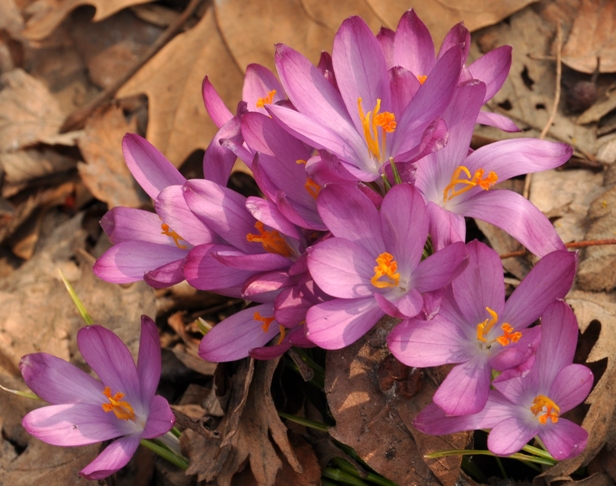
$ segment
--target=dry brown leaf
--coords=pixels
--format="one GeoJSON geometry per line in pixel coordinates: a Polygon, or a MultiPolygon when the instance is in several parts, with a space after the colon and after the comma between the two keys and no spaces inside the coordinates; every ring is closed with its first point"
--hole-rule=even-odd
{"type": "Polygon", "coordinates": [[[329,430],[331,437],[353,448],[364,461],[378,473],[399,484],[445,485],[452,486],[459,480],[461,457],[451,457],[435,460],[424,460],[422,455],[440,450],[465,448],[470,434],[464,433],[440,437],[426,436],[412,427],[412,420],[430,402],[437,386],[429,379],[424,379],[422,388],[412,397],[397,395],[395,387],[384,393],[379,387],[378,369],[380,364],[390,355],[384,338],[396,322],[393,318],[384,318],[366,336],[355,343],[339,351],[328,352],[326,366],[325,390],[332,415],[336,420],[336,426],[329,430]]]}
{"type": "Polygon", "coordinates": [[[181,14],[176,11],[161,5],[153,4],[143,4],[129,8],[133,13],[142,20],[160,27],[166,27],[173,23],[181,14]]]}
{"type": "Polygon", "coordinates": [[[6,30],[12,38],[16,39],[20,38],[23,27],[23,19],[17,6],[14,0],[3,0],[0,4],[0,31],[6,30]]]}
{"type": "Polygon", "coordinates": [[[616,109],[616,91],[611,91],[606,98],[601,100],[594,104],[579,116],[577,120],[577,124],[587,124],[597,122],[606,115],[615,109],[616,109]]]}
{"type": "Polygon", "coordinates": [[[113,106],[106,110],[97,112],[89,118],[86,124],[84,136],[78,140],[78,145],[87,163],[78,163],[78,169],[84,183],[96,198],[108,204],[110,209],[117,206],[136,207],[141,206],[149,200],[139,187],[125,164],[122,151],[122,140],[126,132],[136,132],[136,120],[126,121],[121,108],[117,106],[113,106]]]}
{"type": "Polygon", "coordinates": [[[243,81],[243,75],[233,62],[216,26],[211,7],[201,20],[193,29],[176,37],[128,81],[118,93],[118,97],[125,97],[145,93],[149,99],[149,121],[147,131],[147,139],[155,146],[173,163],[178,167],[194,150],[206,148],[217,129],[206,113],[201,94],[201,84],[206,73],[222,97],[230,107],[235,107],[240,98],[243,81]]]}
{"type": "Polygon", "coordinates": [[[582,0],[573,19],[573,24],[571,32],[563,49],[563,62],[575,70],[587,73],[593,73],[597,67],[597,59],[600,58],[600,72],[616,72],[616,38],[613,33],[616,28],[616,3],[610,0],[582,0]]]}
{"type": "MultiPolygon", "coordinates": [[[[369,25],[373,32],[377,32],[386,22],[378,16],[366,0],[340,0],[335,2],[335,8],[332,8],[332,3],[318,0],[301,0],[301,4],[308,15],[316,21],[328,27],[330,31],[336,32],[343,20],[353,15],[360,16],[369,25]]],[[[331,51],[331,46],[325,50],[331,51]]]]}
{"type": "Polygon", "coordinates": [[[150,2],[151,0],[38,0],[27,7],[26,12],[31,15],[22,34],[27,38],[33,40],[42,40],[51,34],[60,24],[72,10],[82,5],[91,5],[95,7],[96,11],[92,21],[96,22],[104,19],[123,9],[131,6],[150,2]]]}
{"type": "Polygon", "coordinates": [[[17,150],[23,147],[34,144],[44,138],[57,134],[63,121],[63,115],[58,103],[43,83],[20,69],[16,69],[1,76],[0,81],[2,88],[0,92],[0,105],[2,109],[0,113],[0,152],[17,150]]]}
{"type": "Polygon", "coordinates": [[[384,19],[385,25],[391,28],[395,28],[402,13],[412,6],[429,29],[434,39],[440,44],[448,30],[455,24],[461,21],[472,31],[494,24],[537,0],[435,0],[410,3],[406,0],[365,0],[372,8],[380,18],[384,19]]]}

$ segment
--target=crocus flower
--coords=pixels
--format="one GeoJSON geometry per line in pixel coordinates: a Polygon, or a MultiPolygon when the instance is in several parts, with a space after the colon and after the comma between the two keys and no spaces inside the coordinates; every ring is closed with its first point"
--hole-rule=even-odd
{"type": "Polygon", "coordinates": [[[162,397],[155,394],[161,371],[161,355],[159,338],[155,322],[143,315],[137,367],[128,349],[114,333],[101,326],[95,325],[79,329],[77,340],[80,351],[85,360],[97,374],[100,381],[66,361],[45,353],[37,353],[24,356],[19,365],[26,384],[40,397],[51,404],[32,411],[24,417],[22,424],[31,435],[49,444],[61,446],[78,446],[113,440],[98,457],[81,471],[81,475],[89,479],[105,478],[126,465],[136,450],[141,440],[159,437],[169,431],[174,423],[174,416],[167,401],[162,397]]]}
{"type": "Polygon", "coordinates": [[[496,142],[482,147],[469,154],[469,147],[477,115],[485,95],[485,85],[475,80],[457,89],[451,104],[442,116],[449,129],[449,138],[446,147],[425,157],[417,162],[416,185],[427,202],[431,220],[430,234],[437,250],[453,241],[464,241],[465,233],[464,217],[473,217],[490,223],[502,229],[515,238],[533,253],[540,257],[556,250],[564,250],[565,246],[548,219],[529,201],[513,191],[493,189],[495,184],[519,175],[551,169],[560,166],[568,160],[572,152],[571,147],[565,144],[533,139],[514,139],[496,142]]]}
{"type": "Polygon", "coordinates": [[[550,454],[557,460],[563,460],[580,454],[586,446],[588,435],[585,429],[560,416],[582,402],[591,390],[593,382],[593,374],[587,367],[572,363],[577,342],[578,326],[572,311],[563,301],[552,303],[545,311],[541,325],[541,343],[537,351],[535,364],[527,375],[503,381],[495,380],[485,408],[477,414],[449,418],[436,404],[431,404],[416,417],[412,425],[424,432],[435,435],[447,434],[465,430],[492,429],[488,437],[488,447],[494,454],[506,456],[518,451],[536,435],[542,440],[550,454]]]}
{"type": "Polygon", "coordinates": [[[421,261],[428,230],[428,219],[425,204],[417,190],[409,184],[400,184],[393,187],[384,197],[380,210],[359,189],[346,186],[329,186],[322,190],[318,200],[319,213],[333,236],[313,246],[308,254],[308,266],[312,277],[321,290],[335,298],[309,308],[306,318],[309,339],[325,349],[338,349],[354,342],[364,334],[385,314],[400,318],[417,316],[424,306],[423,293],[434,291],[448,285],[466,266],[466,252],[463,243],[453,244],[421,261]]]}
{"type": "Polygon", "coordinates": [[[497,253],[477,240],[466,245],[469,258],[468,268],[451,284],[451,289],[445,293],[438,314],[430,320],[408,319],[394,328],[388,337],[388,345],[393,354],[407,366],[426,367],[457,363],[435,394],[433,401],[449,415],[467,415],[482,410],[488,398],[492,368],[501,372],[520,365],[530,359],[535,348],[539,330],[527,327],[541,316],[547,306],[557,299],[564,297],[571,287],[576,269],[576,254],[566,251],[557,251],[547,255],[538,262],[506,302],[501,261],[497,253]]]}
{"type": "Polygon", "coordinates": [[[359,180],[369,182],[379,178],[383,169],[392,159],[396,162],[409,162],[442,146],[446,137],[446,127],[437,119],[449,103],[461,70],[461,53],[458,47],[449,50],[435,65],[433,73],[411,98],[402,79],[390,77],[383,52],[378,42],[364,21],[358,17],[350,17],[343,22],[334,39],[332,59],[337,89],[303,56],[285,45],[277,45],[276,66],[282,84],[295,109],[274,105],[267,105],[267,112],[289,132],[312,147],[329,150],[338,157],[347,170],[359,180]]]}

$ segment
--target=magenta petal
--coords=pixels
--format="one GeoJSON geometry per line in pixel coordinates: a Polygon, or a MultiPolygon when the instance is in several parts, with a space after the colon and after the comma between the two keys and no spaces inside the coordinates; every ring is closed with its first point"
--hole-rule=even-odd
{"type": "Polygon", "coordinates": [[[22,425],[30,434],[46,443],[59,446],[77,446],[90,444],[112,439],[124,435],[135,432],[136,427],[134,422],[120,420],[112,413],[105,413],[101,406],[107,398],[101,393],[100,405],[82,403],[74,404],[50,405],[33,410],[23,418],[22,425]]]}
{"type": "Polygon", "coordinates": [[[339,349],[353,343],[371,329],[384,314],[372,297],[360,299],[337,299],[316,305],[309,309],[306,318],[308,329],[307,337],[317,345],[325,349],[339,349]]]}
{"type": "Polygon", "coordinates": [[[68,362],[46,353],[27,354],[22,357],[19,365],[23,378],[30,389],[41,398],[51,404],[80,403],[100,404],[104,399],[102,392],[104,388],[102,383],[68,362]]]}
{"type": "Polygon", "coordinates": [[[463,217],[442,208],[430,200],[427,205],[430,222],[430,228],[429,230],[433,245],[437,252],[454,242],[464,242],[466,234],[466,225],[463,217]]]}
{"type": "Polygon", "coordinates": [[[509,73],[512,61],[512,46],[501,46],[490,51],[469,65],[468,69],[474,78],[480,80],[486,84],[486,90],[484,102],[490,100],[501,88],[509,73]]]}
{"type": "Polygon", "coordinates": [[[84,359],[105,385],[111,388],[112,393],[120,392],[125,394],[129,403],[136,402],[141,402],[141,390],[136,366],[128,349],[118,336],[111,331],[99,325],[93,325],[82,328],[78,331],[77,338],[79,349],[84,359]]]}
{"type": "Polygon", "coordinates": [[[183,267],[183,260],[177,260],[161,266],[144,274],[143,279],[148,285],[154,288],[166,288],[176,284],[184,280],[183,267]]]}
{"type": "Polygon", "coordinates": [[[175,417],[166,399],[156,394],[150,401],[149,413],[142,435],[143,438],[150,439],[158,437],[168,432],[173,426],[175,422],[175,417]]]}
{"type": "Polygon", "coordinates": [[[270,91],[275,91],[274,95],[271,102],[274,103],[285,99],[285,94],[281,84],[270,70],[263,66],[258,64],[249,64],[246,68],[244,83],[242,94],[242,98],[247,104],[248,110],[253,111],[258,111],[265,115],[267,113],[265,109],[257,105],[259,100],[267,98],[270,91]]]}
{"type": "Polygon", "coordinates": [[[476,123],[494,127],[504,131],[513,133],[522,131],[515,123],[505,116],[500,114],[486,111],[480,111],[477,116],[476,123]]]}
{"type": "Polygon", "coordinates": [[[262,198],[252,196],[247,198],[246,203],[246,207],[253,217],[261,222],[285,235],[292,237],[290,238],[300,239],[301,235],[297,227],[293,224],[283,215],[275,204],[262,198]]]}
{"type": "Polygon", "coordinates": [[[264,322],[255,318],[257,311],[262,318],[268,318],[273,316],[273,304],[263,304],[239,312],[227,318],[218,324],[205,335],[199,346],[199,356],[207,361],[220,362],[231,361],[247,357],[251,349],[263,346],[279,333],[279,328],[276,321],[272,321],[265,332],[263,328],[264,322]]]}
{"type": "Polygon", "coordinates": [[[261,272],[287,268],[291,265],[292,261],[283,256],[272,253],[263,253],[248,255],[240,251],[212,251],[211,256],[224,265],[246,271],[250,271],[261,272]]]}
{"type": "MultiPolygon", "coordinates": [[[[541,340],[541,327],[535,327],[522,330],[522,337],[518,342],[507,345],[499,350],[495,349],[497,345],[492,348],[492,355],[490,359],[490,363],[491,367],[500,372],[519,366],[532,358],[541,340]]],[[[501,322],[508,322],[504,320],[501,322]]]]}
{"type": "Polygon", "coordinates": [[[392,93],[392,104],[394,113],[400,116],[404,111],[421,85],[418,79],[411,71],[399,66],[395,66],[389,70],[390,86],[392,93]]]}
{"type": "Polygon", "coordinates": [[[578,425],[566,419],[561,419],[555,424],[550,424],[539,432],[539,437],[544,443],[548,451],[553,457],[559,461],[574,457],[580,454],[586,447],[588,439],[588,432],[578,425]]]}
{"type": "Polygon", "coordinates": [[[267,360],[276,358],[283,355],[287,351],[292,347],[292,342],[287,341],[278,345],[255,348],[249,352],[249,356],[255,359],[263,360],[267,360]]]}
{"type": "Polygon", "coordinates": [[[141,318],[141,330],[137,368],[138,377],[141,388],[141,396],[144,402],[149,402],[154,397],[161,373],[161,353],[160,340],[157,327],[153,320],[144,314],[141,318]]]}
{"type": "Polygon", "coordinates": [[[561,413],[565,413],[584,401],[592,389],[593,383],[593,373],[586,366],[575,364],[571,364],[562,369],[552,384],[549,391],[549,397],[560,407],[561,413]]]}
{"type": "Polygon", "coordinates": [[[454,47],[460,49],[462,54],[461,57],[462,62],[464,63],[469,55],[471,43],[470,31],[465,27],[462,21],[451,28],[446,35],[439,49],[439,53],[437,57],[440,58],[443,53],[454,47]]]}
{"type": "Polygon", "coordinates": [[[468,257],[464,243],[458,242],[450,245],[428,257],[419,264],[411,277],[411,285],[421,293],[434,291],[446,286],[464,271],[468,263],[468,257]]]}
{"type": "Polygon", "coordinates": [[[519,451],[523,446],[539,432],[540,429],[538,421],[535,426],[530,426],[528,422],[517,416],[513,416],[502,421],[494,426],[488,437],[488,448],[495,454],[503,456],[507,456],[519,451]]]}
{"type": "Polygon", "coordinates": [[[403,14],[398,24],[396,31],[394,45],[394,65],[398,65],[404,67],[418,76],[429,75],[435,63],[435,51],[433,41],[430,32],[424,23],[420,20],[415,11],[411,9],[403,14]]]}
{"type": "Polygon", "coordinates": [[[233,167],[237,157],[235,153],[222,145],[222,140],[232,140],[241,145],[240,121],[238,117],[233,117],[221,127],[212,140],[207,148],[203,161],[203,169],[204,179],[226,186],[233,167]]]}
{"type": "Polygon", "coordinates": [[[393,317],[404,319],[405,318],[411,318],[417,316],[422,310],[424,306],[424,301],[422,295],[416,290],[412,288],[400,296],[393,298],[390,294],[386,297],[376,292],[374,296],[383,311],[393,317]]]}
{"type": "Polygon", "coordinates": [[[167,245],[172,241],[169,237],[163,234],[161,226],[162,222],[160,218],[157,214],[147,211],[132,208],[117,206],[108,211],[103,217],[100,222],[101,226],[113,244],[118,244],[125,241],[131,241],[138,240],[167,245]]]}
{"type": "Polygon", "coordinates": [[[487,363],[486,356],[478,356],[472,360],[454,367],[437,390],[433,398],[435,403],[444,410],[447,415],[454,416],[468,415],[480,412],[486,404],[490,387],[491,370],[487,363]]]}
{"type": "Polygon", "coordinates": [[[129,133],[124,137],[122,145],[125,160],[128,167],[132,174],[143,189],[152,199],[156,199],[161,190],[170,185],[182,185],[186,180],[172,164],[152,145],[146,140],[138,135],[129,133]]]}
{"type": "Polygon", "coordinates": [[[382,26],[376,36],[376,38],[380,45],[384,55],[386,63],[388,70],[395,66],[394,57],[394,44],[395,32],[390,29],[382,26]]]}
{"type": "Polygon", "coordinates": [[[202,86],[202,94],[206,109],[210,117],[217,127],[220,128],[233,117],[232,113],[228,109],[209,80],[208,76],[206,76],[203,81],[202,86]]]}
{"type": "Polygon", "coordinates": [[[80,475],[87,479],[94,480],[106,478],[126,465],[136,451],[141,439],[140,434],[132,434],[114,441],[101,452],[98,457],[81,471],[80,475]]]}

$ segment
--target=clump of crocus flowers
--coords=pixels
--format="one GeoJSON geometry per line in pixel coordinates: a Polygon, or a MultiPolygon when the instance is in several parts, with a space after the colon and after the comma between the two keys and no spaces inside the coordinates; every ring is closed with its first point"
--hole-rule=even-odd
{"type": "MultiPolygon", "coordinates": [[[[437,55],[426,27],[411,9],[403,15],[395,31],[384,28],[375,36],[360,17],[345,19],[335,36],[332,53],[323,52],[317,66],[287,45],[276,45],[276,75],[261,65],[247,67],[242,100],[234,114],[227,108],[206,76],[203,86],[204,105],[219,129],[204,156],[203,179],[186,180],[156,148],[137,135],[127,134],[122,143],[126,162],[138,183],[153,199],[156,213],[115,207],[100,222],[114,245],[97,262],[93,270],[102,279],[119,284],[143,280],[155,287],[166,287],[185,280],[195,288],[251,301],[255,304],[217,324],[201,341],[199,355],[217,363],[251,356],[262,360],[279,356],[294,346],[340,349],[358,340],[386,314],[400,320],[387,339],[392,353],[410,367],[456,364],[435,395],[434,402],[414,421],[419,430],[434,434],[490,427],[489,447],[494,454],[511,455],[538,434],[554,458],[563,459],[579,454],[586,445],[586,432],[560,415],[585,400],[593,381],[589,369],[572,363],[577,338],[575,318],[563,299],[571,287],[578,257],[568,251],[550,222],[533,204],[515,192],[498,188],[496,184],[520,175],[555,168],[566,162],[573,152],[567,144],[524,138],[496,142],[472,151],[469,144],[477,122],[513,132],[518,128],[507,118],[481,109],[503,85],[511,64],[511,47],[499,47],[469,64],[470,34],[461,23],[450,29],[437,55]],[[501,227],[540,259],[508,300],[505,296],[502,265],[496,252],[476,240],[467,244],[464,217],[473,217],[501,227]],[[237,157],[250,168],[264,197],[245,197],[226,186],[237,157]]],[[[127,413],[121,380],[106,394],[113,412],[127,413]]],[[[141,419],[147,418],[147,400],[136,394],[141,419]]],[[[145,427],[126,436],[137,437],[149,428],[145,427]]],[[[102,409],[96,412],[107,420],[112,416],[102,409]]]]}

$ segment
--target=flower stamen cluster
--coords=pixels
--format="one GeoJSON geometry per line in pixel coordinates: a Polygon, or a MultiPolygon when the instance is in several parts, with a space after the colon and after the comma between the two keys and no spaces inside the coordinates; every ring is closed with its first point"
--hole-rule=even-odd
{"type": "Polygon", "coordinates": [[[552,423],[557,423],[559,418],[560,408],[549,398],[543,395],[538,395],[534,399],[530,409],[537,419],[541,424],[546,424],[549,418],[552,423]]]}
{"type": "Polygon", "coordinates": [[[257,221],[254,226],[260,234],[254,234],[250,233],[246,235],[246,241],[260,243],[267,252],[277,254],[285,257],[289,257],[293,255],[293,251],[285,240],[277,230],[265,230],[263,222],[257,221]]]}
{"type": "Polygon", "coordinates": [[[271,104],[273,101],[274,96],[275,96],[277,92],[274,88],[274,90],[269,91],[266,97],[260,98],[257,100],[256,105],[257,108],[263,108],[267,104],[271,104]]]}
{"type": "Polygon", "coordinates": [[[400,275],[397,271],[397,263],[393,256],[387,252],[382,252],[376,259],[377,264],[374,268],[374,275],[371,280],[372,285],[379,289],[396,287],[399,285],[400,275]],[[389,280],[383,281],[379,280],[384,277],[389,280]]]}
{"type": "Polygon", "coordinates": [[[135,414],[132,406],[126,401],[121,401],[125,394],[118,391],[115,395],[112,395],[110,387],[106,386],[102,392],[108,399],[110,403],[102,403],[102,409],[106,412],[113,412],[118,419],[123,420],[135,420],[135,414]]]}
{"type": "Polygon", "coordinates": [[[446,202],[457,196],[462,194],[477,186],[478,186],[487,191],[497,182],[498,178],[497,174],[491,170],[485,178],[484,175],[485,171],[481,168],[476,170],[472,177],[468,168],[461,165],[454,170],[450,183],[445,188],[443,193],[444,197],[444,202],[446,202]],[[461,184],[465,186],[460,189],[456,190],[454,186],[461,184]],[[460,178],[462,173],[466,175],[467,179],[460,178]]]}
{"type": "Polygon", "coordinates": [[[386,151],[386,134],[394,132],[397,126],[394,113],[386,112],[379,113],[381,103],[381,99],[377,99],[374,110],[365,114],[362,107],[362,98],[358,98],[358,110],[363,129],[364,135],[370,154],[378,161],[382,161],[382,156],[386,151]],[[378,128],[381,128],[380,144],[379,137],[378,128]]]}
{"type": "Polygon", "coordinates": [[[173,239],[174,242],[176,246],[180,249],[184,250],[188,248],[186,245],[182,245],[178,242],[183,239],[179,234],[172,230],[171,230],[169,225],[165,223],[161,223],[161,234],[168,236],[173,239]]]}

